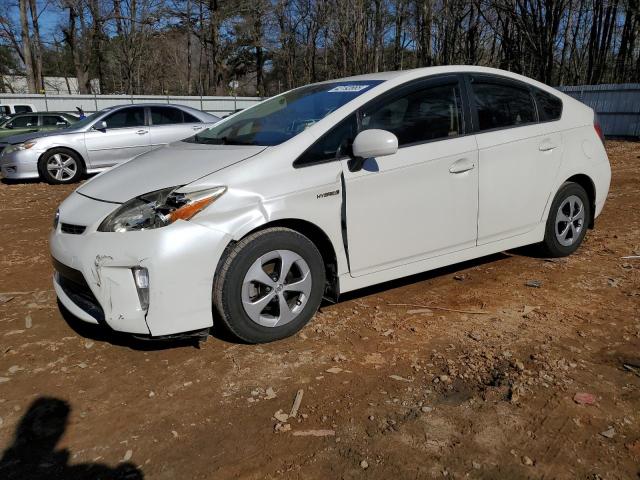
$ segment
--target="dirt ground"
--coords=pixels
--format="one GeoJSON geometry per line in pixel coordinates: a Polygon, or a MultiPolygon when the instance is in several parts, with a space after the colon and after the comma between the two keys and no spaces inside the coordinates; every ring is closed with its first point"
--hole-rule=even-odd
{"type": "Polygon", "coordinates": [[[73,189],[36,183],[0,185],[0,453],[0,478],[128,478],[132,479],[331,478],[636,479],[640,477],[640,258],[640,143],[607,142],[614,175],[607,205],[581,249],[570,258],[549,261],[524,250],[512,251],[350,294],[335,305],[326,305],[300,335],[263,347],[237,344],[217,335],[197,347],[192,343],[139,343],[67,322],[59,312],[52,289],[47,237],[57,204],[73,189]],[[296,416],[288,418],[298,390],[304,393],[296,416]]]}

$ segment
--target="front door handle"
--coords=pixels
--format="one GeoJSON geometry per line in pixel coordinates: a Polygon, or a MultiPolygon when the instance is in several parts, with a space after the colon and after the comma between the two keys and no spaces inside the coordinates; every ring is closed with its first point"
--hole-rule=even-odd
{"type": "Polygon", "coordinates": [[[192,126],[193,130],[199,130],[203,128],[203,126],[193,126],[193,128],[192,126]]]}
{"type": "Polygon", "coordinates": [[[148,131],[146,130],[138,130],[136,133],[139,135],[143,135],[148,133],[148,131]]]}
{"type": "Polygon", "coordinates": [[[558,146],[549,140],[547,139],[543,140],[539,146],[539,151],[543,152],[550,151],[554,150],[558,146]]]}
{"type": "Polygon", "coordinates": [[[452,164],[449,170],[450,173],[455,174],[463,173],[467,171],[471,170],[475,168],[475,163],[468,159],[464,158],[458,160],[452,164]]]}

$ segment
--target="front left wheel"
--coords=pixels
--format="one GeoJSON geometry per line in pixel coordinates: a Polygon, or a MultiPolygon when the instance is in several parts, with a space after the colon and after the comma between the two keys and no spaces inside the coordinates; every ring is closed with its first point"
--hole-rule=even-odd
{"type": "Polygon", "coordinates": [[[213,294],[215,306],[226,329],[241,340],[250,343],[264,343],[288,337],[301,329],[313,317],[321,302],[325,285],[325,270],[322,256],[312,241],[303,235],[291,229],[275,227],[253,233],[230,248],[216,274],[213,294]]]}
{"type": "Polygon", "coordinates": [[[78,182],[83,174],[84,166],[82,160],[76,152],[62,148],[56,148],[46,152],[40,159],[38,167],[41,176],[43,180],[50,184],[65,184],[78,182]]]}

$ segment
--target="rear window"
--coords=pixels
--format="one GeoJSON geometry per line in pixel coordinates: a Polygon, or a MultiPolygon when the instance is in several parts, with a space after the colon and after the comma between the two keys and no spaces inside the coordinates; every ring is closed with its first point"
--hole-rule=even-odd
{"type": "Polygon", "coordinates": [[[541,121],[550,121],[559,120],[561,117],[563,105],[561,100],[557,97],[547,92],[536,88],[534,92],[535,97],[538,108],[538,113],[541,121]]]}
{"type": "Polygon", "coordinates": [[[501,83],[492,83],[480,81],[473,81],[472,86],[477,110],[479,125],[479,130],[487,130],[499,128],[514,127],[537,121],[536,108],[532,97],[528,89],[501,83]]]}

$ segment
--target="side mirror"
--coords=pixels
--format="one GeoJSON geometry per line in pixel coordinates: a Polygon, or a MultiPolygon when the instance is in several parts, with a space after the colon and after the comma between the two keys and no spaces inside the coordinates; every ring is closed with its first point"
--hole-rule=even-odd
{"type": "Polygon", "coordinates": [[[361,170],[365,161],[369,158],[392,155],[396,153],[398,149],[398,139],[394,134],[388,131],[379,129],[369,129],[361,132],[357,135],[352,144],[352,150],[354,159],[350,162],[350,170],[353,172],[361,170]]]}
{"type": "Polygon", "coordinates": [[[107,130],[107,122],[103,120],[101,121],[96,122],[93,128],[96,130],[107,130]]]}

